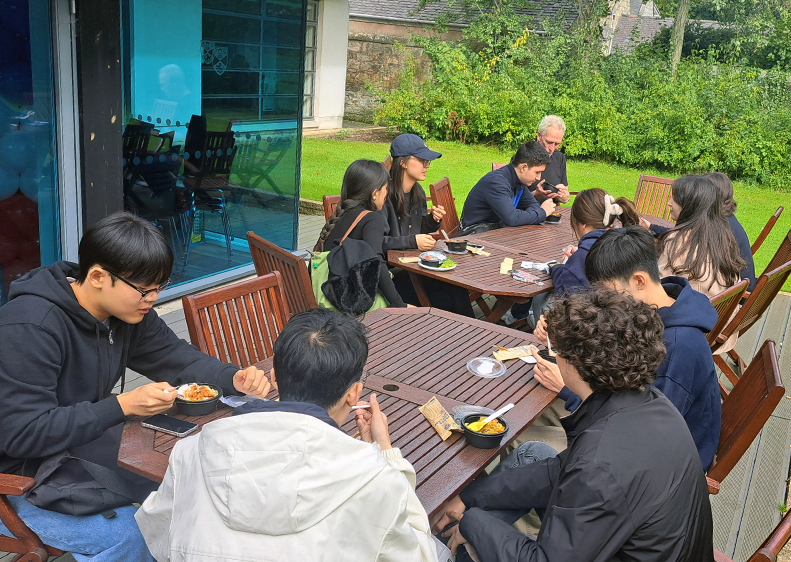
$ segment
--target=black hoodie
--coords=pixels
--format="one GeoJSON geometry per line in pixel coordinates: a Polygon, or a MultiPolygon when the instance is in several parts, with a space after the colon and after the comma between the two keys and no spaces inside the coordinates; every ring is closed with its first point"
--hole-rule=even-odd
{"type": "Polygon", "coordinates": [[[126,420],[116,396],[110,393],[128,367],[157,382],[166,381],[173,385],[200,381],[219,385],[226,394],[238,394],[231,381],[238,367],[226,364],[206,355],[175,335],[153,309],[137,324],[129,324],[111,316],[107,326],[95,318],[79,304],[67,279],[78,275],[76,263],[59,262],[32,271],[11,285],[8,303],[0,309],[0,390],[0,472],[20,473],[23,460],[47,456],[97,440],[107,430],[126,420]]]}

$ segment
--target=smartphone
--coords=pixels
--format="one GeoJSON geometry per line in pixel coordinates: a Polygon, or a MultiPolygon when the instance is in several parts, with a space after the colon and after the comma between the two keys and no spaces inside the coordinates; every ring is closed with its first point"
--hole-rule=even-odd
{"type": "Polygon", "coordinates": [[[199,428],[198,424],[176,418],[163,414],[158,414],[141,421],[141,425],[146,428],[152,429],[166,433],[178,437],[182,437],[187,435],[199,428]]]}
{"type": "Polygon", "coordinates": [[[559,191],[557,187],[545,181],[544,180],[543,189],[552,193],[558,193],[559,191]]]}

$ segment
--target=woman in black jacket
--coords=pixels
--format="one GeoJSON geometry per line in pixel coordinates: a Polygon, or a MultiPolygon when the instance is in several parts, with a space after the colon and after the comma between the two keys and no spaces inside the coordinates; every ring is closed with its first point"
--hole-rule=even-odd
{"type": "MultiPolygon", "coordinates": [[[[444,533],[454,554],[459,545],[469,542],[483,562],[614,562],[625,559],[646,562],[713,562],[712,517],[706,480],[695,444],[681,414],[665,396],[651,385],[665,356],[662,321],[655,308],[611,289],[573,295],[556,302],[547,314],[548,336],[558,354],[556,366],[537,357],[537,369],[558,368],[565,384],[584,399],[576,412],[562,419],[570,447],[556,456],[507,468],[475,481],[442,508],[431,522],[435,532],[454,520],[460,524],[444,533]],[[514,531],[504,510],[528,511],[532,508],[545,510],[537,540],[514,531]]],[[[515,450],[517,458],[521,448],[534,445],[530,441],[515,450]]]]}
{"type": "Polygon", "coordinates": [[[389,178],[387,171],[381,163],[369,160],[356,160],[347,169],[344,176],[341,192],[341,200],[322,230],[314,251],[328,251],[337,246],[357,217],[365,211],[371,211],[363,217],[349,234],[349,238],[365,241],[371,246],[381,261],[378,286],[378,290],[387,300],[391,307],[407,307],[395,287],[388,268],[383,243],[385,226],[383,217],[379,212],[384,205],[387,197],[389,178]]]}
{"type": "MultiPolygon", "coordinates": [[[[434,248],[435,240],[430,234],[437,231],[446,212],[442,205],[434,205],[429,213],[425,191],[418,181],[424,181],[431,161],[441,157],[441,153],[430,150],[419,136],[412,134],[401,134],[392,141],[390,150],[393,160],[390,172],[390,189],[387,200],[381,211],[386,223],[383,247],[385,253],[389,250],[417,250],[426,251],[434,248]]],[[[423,276],[421,280],[432,306],[471,317],[473,314],[468,292],[463,288],[423,276]]],[[[414,305],[420,304],[409,275],[405,271],[397,270],[394,274],[394,283],[403,300],[414,305]]]]}

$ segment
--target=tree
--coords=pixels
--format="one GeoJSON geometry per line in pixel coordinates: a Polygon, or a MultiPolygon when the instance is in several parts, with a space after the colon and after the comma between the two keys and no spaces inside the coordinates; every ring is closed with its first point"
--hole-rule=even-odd
{"type": "Polygon", "coordinates": [[[684,37],[686,26],[688,19],[691,0],[679,0],[678,7],[674,21],[671,37],[672,56],[671,63],[671,73],[675,76],[677,67],[681,57],[684,41],[684,37]]]}

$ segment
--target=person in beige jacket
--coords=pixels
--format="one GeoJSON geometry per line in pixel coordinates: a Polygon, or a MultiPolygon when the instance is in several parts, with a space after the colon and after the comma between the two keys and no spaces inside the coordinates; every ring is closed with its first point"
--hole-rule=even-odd
{"type": "Polygon", "coordinates": [[[368,409],[355,412],[361,439],[354,439],[340,429],[360,397],[368,347],[364,326],[353,318],[324,309],[314,309],[293,317],[279,336],[274,349],[274,367],[270,375],[282,401],[256,400],[236,409],[233,416],[207,424],[198,435],[181,440],[173,449],[165,478],[159,490],[149,496],[135,516],[150,551],[159,562],[275,561],[436,562],[437,554],[427,515],[415,493],[415,470],[390,443],[386,418],[372,393],[368,409]]]}

